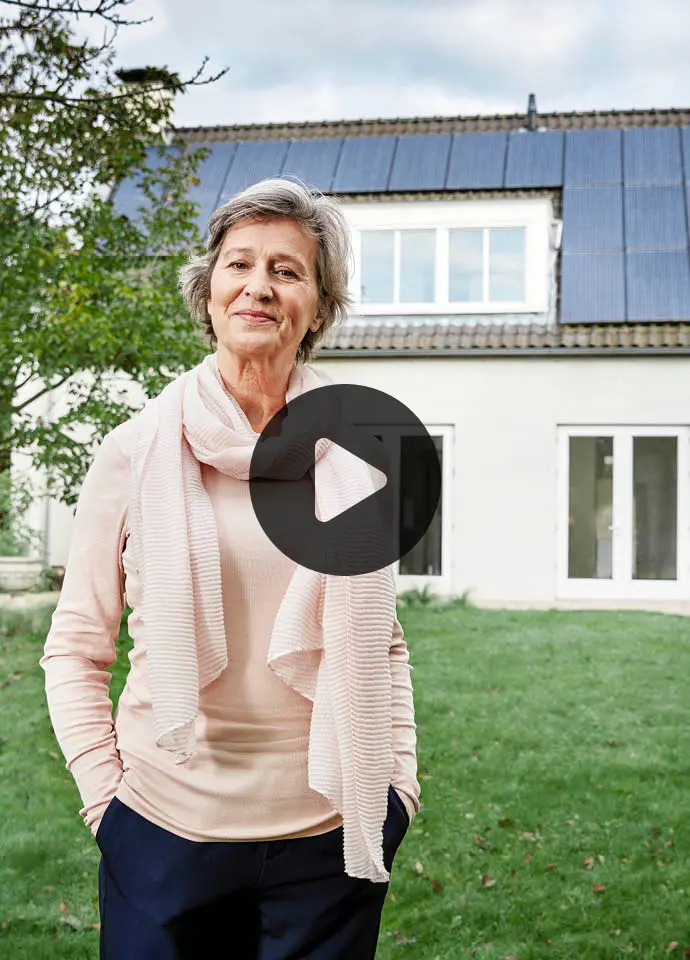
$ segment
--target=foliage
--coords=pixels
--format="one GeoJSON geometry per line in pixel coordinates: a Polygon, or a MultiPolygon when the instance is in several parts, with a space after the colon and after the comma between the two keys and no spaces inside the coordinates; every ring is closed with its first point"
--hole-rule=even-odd
{"type": "Polygon", "coordinates": [[[28,452],[34,466],[47,469],[49,492],[71,505],[93,453],[93,445],[135,410],[115,383],[137,383],[148,396],[158,392],[170,379],[199,361],[207,349],[185,312],[177,291],[176,270],[200,243],[196,205],[188,199],[204,150],[184,151],[179,143],[165,143],[158,131],[170,113],[165,91],[183,92],[190,86],[213,82],[219,75],[204,79],[205,60],[195,75],[185,82],[165,68],[147,70],[143,83],[123,85],[113,73],[117,31],[138,25],[120,16],[130,0],[36,0],[12,3],[13,16],[0,19],[0,471],[8,469],[12,451],[28,452]],[[120,216],[112,200],[114,186],[128,178],[140,185],[144,201],[137,218],[120,216]],[[101,18],[107,30],[101,42],[79,39],[78,27],[87,18],[101,18]],[[64,384],[65,406],[54,412],[46,408],[47,392],[64,384]],[[74,432],[82,423],[93,431],[88,445],[74,432]]]}
{"type": "Polygon", "coordinates": [[[420,605],[425,606],[432,604],[436,599],[429,585],[425,584],[422,588],[415,587],[397,594],[397,604],[402,607],[407,607],[420,605]]]}

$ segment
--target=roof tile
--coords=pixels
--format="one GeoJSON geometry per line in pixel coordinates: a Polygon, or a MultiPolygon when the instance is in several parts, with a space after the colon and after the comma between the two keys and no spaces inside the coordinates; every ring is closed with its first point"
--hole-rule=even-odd
{"type": "Polygon", "coordinates": [[[372,355],[382,351],[389,353],[412,353],[423,351],[428,354],[494,352],[498,354],[508,352],[591,352],[613,353],[623,350],[652,351],[670,353],[681,351],[690,353],[690,323],[582,324],[549,325],[542,323],[462,323],[429,321],[412,323],[398,317],[392,322],[368,321],[350,322],[330,333],[321,351],[326,355],[353,352],[372,355]]]}

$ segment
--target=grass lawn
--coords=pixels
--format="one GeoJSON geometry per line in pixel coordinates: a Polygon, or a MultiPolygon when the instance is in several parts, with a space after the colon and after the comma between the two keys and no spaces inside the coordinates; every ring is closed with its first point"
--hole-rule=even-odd
{"type": "MultiPolygon", "coordinates": [[[[416,605],[401,612],[413,664],[422,809],[396,857],[376,959],[454,960],[463,958],[537,960],[690,957],[690,619],[653,614],[480,611],[459,603],[442,607],[416,605]]],[[[93,960],[98,956],[97,845],[76,813],[82,804],[51,731],[39,662],[51,611],[26,617],[0,610],[0,958],[11,960],[93,960]]],[[[110,690],[116,699],[125,680],[127,640],[123,631],[122,656],[110,690]]]]}

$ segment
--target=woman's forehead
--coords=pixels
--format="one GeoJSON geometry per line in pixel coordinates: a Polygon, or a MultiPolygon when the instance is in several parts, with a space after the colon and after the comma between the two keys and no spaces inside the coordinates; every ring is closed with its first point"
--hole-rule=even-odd
{"type": "Polygon", "coordinates": [[[221,250],[240,248],[248,250],[256,247],[267,248],[285,248],[294,253],[299,253],[306,257],[315,255],[317,248],[317,241],[299,222],[286,217],[276,217],[274,218],[248,219],[239,222],[226,230],[221,246],[221,250]]]}

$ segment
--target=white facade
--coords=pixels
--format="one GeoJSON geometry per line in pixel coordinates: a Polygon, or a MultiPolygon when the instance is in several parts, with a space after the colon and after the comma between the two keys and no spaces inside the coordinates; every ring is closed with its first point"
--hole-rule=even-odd
{"type": "Polygon", "coordinates": [[[442,577],[400,579],[400,589],[426,582],[437,592],[460,596],[467,591],[478,604],[540,605],[609,605],[625,606],[690,603],[690,436],[690,392],[686,389],[690,374],[690,357],[549,358],[542,355],[528,358],[421,357],[368,359],[325,359],[319,362],[336,382],[357,383],[385,391],[407,405],[433,434],[443,431],[444,443],[443,537],[446,547],[442,577]],[[644,435],[678,437],[677,515],[676,519],[677,575],[675,580],[632,579],[631,468],[622,458],[614,467],[621,494],[611,533],[616,556],[623,565],[610,580],[568,577],[569,477],[566,440],[572,433],[629,438],[644,435]]]}

